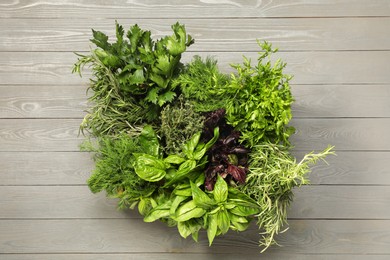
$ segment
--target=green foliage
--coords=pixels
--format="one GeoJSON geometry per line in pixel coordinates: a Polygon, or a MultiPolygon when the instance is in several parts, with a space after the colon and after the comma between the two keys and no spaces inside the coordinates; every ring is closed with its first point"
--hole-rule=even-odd
{"type": "Polygon", "coordinates": [[[95,168],[91,176],[88,181],[88,185],[92,192],[95,193],[105,190],[108,196],[116,198],[119,198],[119,208],[133,207],[142,197],[148,197],[154,192],[157,187],[154,183],[148,182],[138,177],[134,170],[132,163],[135,159],[132,153],[142,152],[142,150],[138,138],[124,133],[115,138],[104,137],[100,139],[96,146],[91,146],[87,149],[90,151],[95,151],[95,168]]]}
{"type": "Polygon", "coordinates": [[[193,42],[191,36],[187,35],[184,26],[177,23],[172,26],[173,35],[164,37],[156,41],[152,40],[150,31],[141,30],[138,25],[132,26],[126,33],[121,25],[116,24],[116,42],[108,43],[108,36],[101,32],[93,30],[93,39],[91,40],[98,48],[91,51],[90,55],[80,55],[79,59],[74,66],[73,72],[81,73],[82,68],[86,65],[92,66],[93,77],[90,87],[94,93],[90,100],[94,104],[85,119],[81,129],[88,129],[93,135],[116,134],[137,123],[144,122],[151,123],[158,118],[160,108],[166,103],[172,101],[176,95],[175,89],[171,83],[172,79],[176,77],[181,66],[181,55],[193,42]]]}
{"type": "Polygon", "coordinates": [[[242,192],[255,199],[261,210],[258,216],[258,225],[260,229],[264,229],[263,237],[259,244],[265,246],[264,250],[275,242],[274,236],[280,232],[284,224],[287,224],[287,209],[293,197],[292,188],[309,183],[306,175],[310,170],[309,166],[315,163],[319,160],[323,160],[328,155],[335,153],[331,151],[334,147],[329,147],[320,153],[316,154],[312,153],[306,154],[300,162],[296,162],[295,158],[291,156],[285,146],[269,143],[254,146],[250,155],[250,159],[249,174],[247,175],[246,184],[240,188],[242,192]]]}
{"type": "Polygon", "coordinates": [[[200,56],[195,56],[191,62],[185,67],[182,73],[173,81],[173,85],[179,86],[185,98],[193,103],[196,110],[204,112],[212,111],[225,106],[224,104],[226,97],[223,95],[221,90],[229,83],[229,77],[219,71],[216,60],[208,56],[204,61],[200,56]]]}
{"type": "Polygon", "coordinates": [[[305,176],[310,170],[309,166],[333,152],[331,146],[318,154],[309,153],[298,163],[290,153],[289,137],[294,130],[288,124],[292,116],[290,107],[293,100],[289,85],[290,76],[283,74],[285,64],[279,60],[272,62],[270,56],[275,52],[268,43],[259,44],[262,49],[256,66],[252,66],[250,60],[244,58],[244,64],[232,65],[237,73],[229,76],[219,71],[216,60],[211,58],[203,59],[197,56],[186,66],[180,63],[181,55],[193,42],[191,36],[187,35],[184,26],[177,23],[172,26],[173,34],[156,40],[152,39],[150,31],[144,31],[137,25],[132,26],[126,33],[121,25],[116,24],[116,41],[111,43],[108,36],[94,29],[92,43],[97,46],[87,55],[80,55],[72,71],[80,73],[85,65],[90,65],[92,72],[90,86],[89,109],[80,127],[81,132],[88,132],[91,141],[85,143],[84,149],[95,153],[95,168],[87,183],[93,193],[105,191],[109,197],[119,198],[119,208],[133,208],[138,204],[138,210],[146,223],[159,220],[176,227],[183,238],[190,236],[197,242],[200,229],[206,229],[210,246],[217,235],[225,234],[229,230],[244,231],[255,217],[264,237],[259,242],[265,249],[275,242],[275,237],[287,221],[287,209],[293,197],[292,188],[309,183],[305,176]]]}
{"type": "Polygon", "coordinates": [[[229,124],[233,126],[242,133],[241,140],[245,141],[251,147],[261,142],[268,141],[275,143],[281,142],[289,146],[288,138],[295,130],[290,127],[286,127],[292,117],[291,111],[290,107],[293,101],[288,82],[291,77],[282,73],[286,64],[278,60],[272,65],[269,54],[276,52],[269,43],[259,44],[263,50],[260,54],[257,65],[252,68],[251,61],[244,57],[244,61],[243,65],[237,64],[232,66],[237,70],[237,75],[232,74],[231,82],[224,90],[230,97],[226,104],[226,117],[229,124]]]}
{"type": "Polygon", "coordinates": [[[164,150],[165,153],[170,154],[179,153],[181,150],[181,146],[187,141],[196,133],[202,130],[203,126],[204,118],[200,113],[195,112],[194,107],[189,101],[184,99],[181,95],[174,104],[169,104],[162,109],[161,114],[161,125],[159,133],[163,139],[165,143],[164,150]]]}

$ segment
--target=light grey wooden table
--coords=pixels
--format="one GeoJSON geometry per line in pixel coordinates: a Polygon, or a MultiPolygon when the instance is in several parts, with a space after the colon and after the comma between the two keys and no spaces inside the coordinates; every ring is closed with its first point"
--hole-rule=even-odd
{"type": "Polygon", "coordinates": [[[204,1],[196,0],[174,1],[94,1],[90,0],[48,1],[31,0],[21,1],[1,0],[0,5],[0,259],[11,260],[22,259],[195,259],[290,259],[294,260],[329,259],[390,259],[390,2],[386,0],[356,0],[344,1],[330,0],[204,1]],[[176,230],[159,223],[145,224],[136,212],[115,210],[115,202],[105,198],[104,194],[92,195],[85,184],[93,165],[88,154],[78,152],[78,145],[83,138],[78,136],[78,127],[84,114],[88,76],[81,78],[69,72],[77,57],[72,53],[89,51],[90,27],[114,35],[114,20],[126,26],[136,23],[160,36],[170,33],[170,25],[177,21],[183,22],[197,41],[182,58],[187,62],[193,54],[217,56],[223,71],[230,71],[229,62],[240,62],[242,54],[255,58],[257,50],[256,39],[271,41],[281,51],[275,56],[287,62],[286,72],[294,75],[292,89],[296,99],[293,124],[298,132],[292,139],[297,157],[313,149],[320,150],[331,144],[335,145],[338,156],[329,158],[330,165],[321,164],[315,167],[310,177],[313,185],[297,190],[295,200],[290,211],[290,229],[277,239],[284,247],[274,247],[259,256],[258,235],[255,226],[245,233],[230,233],[216,239],[212,247],[208,248],[206,236],[202,233],[199,244],[180,238],[176,230]]]}

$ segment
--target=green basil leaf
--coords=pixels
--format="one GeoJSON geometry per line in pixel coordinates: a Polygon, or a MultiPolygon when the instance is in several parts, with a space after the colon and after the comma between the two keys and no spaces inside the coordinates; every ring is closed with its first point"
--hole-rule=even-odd
{"type": "Polygon", "coordinates": [[[170,215],[169,209],[170,211],[170,203],[165,203],[160,205],[159,205],[152,210],[150,211],[148,215],[144,217],[144,221],[147,222],[153,222],[157,220],[163,218],[171,216],[170,215]]]}
{"type": "Polygon", "coordinates": [[[174,189],[172,193],[179,196],[184,196],[188,197],[192,196],[192,191],[189,183],[183,183],[178,185],[177,185],[175,189],[174,189]]]}
{"type": "Polygon", "coordinates": [[[193,159],[193,154],[197,145],[198,145],[200,139],[201,133],[202,132],[197,132],[199,133],[194,134],[191,139],[186,142],[183,147],[183,151],[187,158],[192,159],[193,159]]]}
{"type": "Polygon", "coordinates": [[[153,207],[152,204],[151,200],[148,198],[141,198],[138,204],[138,210],[140,214],[144,216],[148,214],[153,207]]]}
{"type": "Polygon", "coordinates": [[[139,137],[141,147],[144,152],[144,153],[157,157],[159,156],[159,147],[160,147],[158,139],[156,134],[152,127],[149,125],[145,125],[139,137]]]}
{"type": "Polygon", "coordinates": [[[178,222],[177,224],[178,230],[180,234],[183,238],[186,238],[193,233],[191,231],[190,229],[186,223],[187,222],[178,222]]]}
{"type": "Polygon", "coordinates": [[[210,146],[213,146],[218,139],[219,137],[219,127],[216,127],[214,130],[214,135],[212,139],[208,142],[205,145],[206,150],[208,150],[212,147],[210,146]]]}
{"type": "Polygon", "coordinates": [[[184,158],[178,155],[174,154],[170,155],[167,155],[169,156],[164,159],[164,162],[172,164],[182,164],[185,160],[184,158]]]}
{"type": "Polygon", "coordinates": [[[244,224],[249,222],[249,219],[248,221],[247,217],[240,216],[233,214],[229,211],[229,217],[231,221],[231,222],[235,222],[244,224]]]}
{"type": "Polygon", "coordinates": [[[164,187],[168,187],[172,185],[174,183],[182,179],[187,176],[187,174],[191,172],[192,170],[196,168],[196,161],[194,160],[187,160],[181,164],[176,172],[170,176],[171,178],[164,186],[164,187]]]}
{"type": "Polygon", "coordinates": [[[217,215],[215,214],[209,214],[208,217],[207,235],[209,243],[209,246],[211,246],[214,239],[217,233],[218,224],[217,215]]]}
{"type": "Polygon", "coordinates": [[[143,179],[150,182],[155,182],[160,180],[163,179],[166,174],[166,170],[165,172],[166,167],[165,163],[161,160],[155,157],[148,154],[133,153],[134,157],[135,155],[136,160],[134,168],[135,171],[138,176],[143,179]]]}
{"type": "Polygon", "coordinates": [[[196,206],[195,202],[192,200],[179,207],[176,213],[176,217],[175,220],[179,222],[186,221],[193,218],[198,218],[203,216],[206,212],[207,211],[203,209],[196,206]]]}
{"type": "Polygon", "coordinates": [[[218,226],[221,231],[222,234],[225,234],[229,229],[230,224],[230,220],[229,215],[226,209],[222,210],[220,210],[217,214],[217,218],[218,226]]]}
{"type": "Polygon", "coordinates": [[[170,210],[170,214],[173,215],[174,215],[176,211],[180,204],[181,203],[187,199],[189,197],[187,196],[179,196],[181,195],[177,196],[173,199],[172,204],[170,210]]]}
{"type": "Polygon", "coordinates": [[[189,235],[192,234],[193,239],[196,241],[198,241],[198,235],[199,231],[202,227],[202,226],[201,222],[200,222],[195,219],[190,219],[190,220],[177,223],[178,229],[181,236],[185,238],[189,235]]]}
{"type": "Polygon", "coordinates": [[[219,175],[217,175],[217,180],[213,191],[214,199],[219,203],[224,202],[227,200],[228,194],[228,186],[224,179],[219,175]]]}
{"type": "Polygon", "coordinates": [[[228,197],[229,201],[236,205],[238,205],[256,208],[258,205],[256,201],[246,194],[233,187],[229,187],[228,190],[228,197]]]}
{"type": "Polygon", "coordinates": [[[216,203],[204,192],[197,186],[193,183],[191,181],[191,185],[192,195],[194,201],[197,206],[206,209],[208,209],[216,205],[216,203]]]}
{"type": "Polygon", "coordinates": [[[205,175],[202,171],[201,173],[195,181],[195,185],[199,187],[200,186],[204,184],[205,180],[205,175]]]}
{"type": "Polygon", "coordinates": [[[231,213],[236,215],[245,217],[254,215],[259,213],[259,209],[257,208],[248,207],[242,206],[237,206],[234,208],[229,210],[231,213]]]}
{"type": "Polygon", "coordinates": [[[203,148],[199,150],[197,148],[193,154],[193,159],[197,160],[198,161],[202,159],[202,158],[205,154],[207,150],[204,146],[204,145],[202,146],[203,148]]]}
{"type": "Polygon", "coordinates": [[[249,226],[249,222],[247,223],[241,223],[233,221],[231,222],[232,224],[233,225],[229,227],[232,229],[238,231],[243,231],[247,230],[249,226]]]}

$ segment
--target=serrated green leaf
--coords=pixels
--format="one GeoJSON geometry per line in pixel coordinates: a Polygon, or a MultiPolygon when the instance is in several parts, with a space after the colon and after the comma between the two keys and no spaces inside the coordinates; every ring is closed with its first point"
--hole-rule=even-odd
{"type": "Polygon", "coordinates": [[[158,96],[158,104],[160,107],[164,105],[165,103],[173,101],[173,100],[176,95],[176,93],[172,91],[167,91],[161,95],[158,96]]]}
{"type": "Polygon", "coordinates": [[[149,78],[152,82],[156,83],[158,87],[165,89],[168,85],[169,81],[164,77],[154,72],[150,72],[149,77],[149,78]]]}
{"type": "Polygon", "coordinates": [[[96,45],[98,47],[99,47],[104,50],[109,50],[111,46],[110,42],[109,44],[108,41],[108,36],[102,32],[98,31],[96,31],[92,29],[93,37],[90,41],[96,45]]]}
{"type": "Polygon", "coordinates": [[[121,45],[123,41],[124,31],[123,27],[115,21],[116,28],[116,32],[117,44],[119,46],[121,45]]]}
{"type": "Polygon", "coordinates": [[[165,54],[157,57],[156,63],[154,67],[152,68],[154,72],[160,74],[168,76],[171,72],[173,67],[172,67],[169,56],[165,54]]]}
{"type": "Polygon", "coordinates": [[[129,83],[132,84],[136,85],[144,83],[146,79],[145,78],[143,69],[136,69],[134,73],[130,74],[128,78],[129,83]]]}
{"type": "Polygon", "coordinates": [[[175,33],[171,36],[166,38],[166,47],[170,54],[175,56],[179,55],[185,51],[188,43],[188,45],[192,43],[192,39],[189,40],[191,41],[187,41],[186,32],[184,25],[179,25],[181,24],[177,23],[173,25],[172,24],[172,28],[174,32],[175,33]]]}
{"type": "Polygon", "coordinates": [[[132,53],[134,53],[139,45],[139,42],[143,34],[143,32],[140,27],[136,24],[132,26],[131,25],[129,32],[128,30],[127,36],[130,41],[130,49],[132,53]]]}
{"type": "Polygon", "coordinates": [[[214,187],[213,193],[215,201],[218,203],[226,202],[228,195],[228,186],[224,179],[219,175],[217,175],[217,180],[214,187]]]}
{"type": "Polygon", "coordinates": [[[157,104],[158,100],[158,96],[159,88],[155,87],[148,91],[147,95],[145,99],[146,100],[154,104],[157,104]]]}

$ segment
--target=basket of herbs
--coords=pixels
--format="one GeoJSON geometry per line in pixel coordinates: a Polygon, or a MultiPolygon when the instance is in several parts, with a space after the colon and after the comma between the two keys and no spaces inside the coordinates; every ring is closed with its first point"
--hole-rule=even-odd
{"type": "Polygon", "coordinates": [[[230,230],[245,231],[255,221],[260,231],[260,244],[264,250],[275,243],[275,235],[283,231],[287,223],[287,210],[293,198],[293,188],[308,183],[307,175],[310,166],[333,152],[331,146],[319,153],[308,153],[298,162],[290,153],[292,147],[288,139],[295,131],[289,124],[292,117],[291,106],[294,100],[290,90],[290,76],[282,73],[286,64],[280,60],[271,63],[271,54],[277,51],[267,42],[259,42],[258,58],[253,65],[245,56],[242,64],[233,64],[234,73],[225,73],[219,70],[216,58],[194,56],[189,63],[183,64],[180,57],[194,41],[186,32],[184,25],[177,23],[172,26],[173,34],[159,39],[152,38],[151,32],[134,25],[126,32],[121,25],[116,24],[116,39],[110,42],[106,34],[93,30],[92,43],[96,46],[86,55],[79,54],[72,72],[80,73],[86,64],[91,70],[89,104],[87,113],[79,128],[87,138],[81,149],[94,152],[95,167],[88,181],[89,188],[94,193],[105,191],[109,197],[117,198],[119,207],[137,209],[146,222],[161,221],[175,227],[183,238],[190,236],[197,242],[200,230],[205,230],[210,246],[216,236],[223,235],[230,230]]]}

